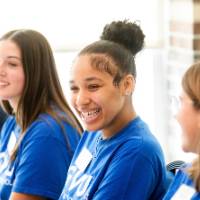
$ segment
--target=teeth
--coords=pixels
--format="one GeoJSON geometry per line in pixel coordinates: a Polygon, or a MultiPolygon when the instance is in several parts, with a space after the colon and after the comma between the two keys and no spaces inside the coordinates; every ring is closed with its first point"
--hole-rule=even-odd
{"type": "Polygon", "coordinates": [[[81,114],[82,120],[83,118],[86,122],[87,121],[95,119],[98,114],[99,114],[100,110],[99,108],[97,109],[92,111],[86,112],[82,112],[81,114]]]}

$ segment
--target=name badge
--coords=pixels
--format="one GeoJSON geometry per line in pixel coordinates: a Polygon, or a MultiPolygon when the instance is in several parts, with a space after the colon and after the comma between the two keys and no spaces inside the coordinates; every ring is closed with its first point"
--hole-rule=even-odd
{"type": "Polygon", "coordinates": [[[196,192],[194,188],[191,187],[184,184],[183,183],[171,199],[172,200],[190,200],[195,193],[196,192]]]}
{"type": "Polygon", "coordinates": [[[92,155],[88,149],[86,148],[84,148],[80,153],[78,157],[75,162],[75,164],[78,168],[79,170],[83,172],[89,164],[92,159],[92,155]]]}

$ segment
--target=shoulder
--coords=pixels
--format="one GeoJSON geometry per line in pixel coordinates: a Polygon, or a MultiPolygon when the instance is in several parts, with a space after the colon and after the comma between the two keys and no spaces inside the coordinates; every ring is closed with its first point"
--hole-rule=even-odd
{"type": "Polygon", "coordinates": [[[138,116],[139,117],[137,117],[133,120],[125,127],[123,131],[125,132],[124,137],[125,138],[135,139],[140,140],[144,142],[148,142],[155,139],[150,130],[147,124],[138,116]]]}
{"type": "Polygon", "coordinates": [[[33,122],[28,128],[26,132],[26,136],[24,137],[35,138],[33,139],[40,138],[50,138],[54,139],[63,140],[64,134],[63,136],[63,132],[65,133],[66,131],[66,135],[70,137],[74,136],[78,137],[78,132],[69,124],[65,122],[59,122],[53,118],[53,117],[47,114],[41,114],[38,118],[38,119],[33,122]]]}
{"type": "Polygon", "coordinates": [[[71,125],[62,121],[60,122],[59,122],[50,115],[48,114],[40,114],[38,118],[31,124],[27,130],[28,132],[29,130],[29,132],[33,130],[36,131],[36,128],[39,132],[39,130],[48,131],[44,133],[47,134],[51,133],[49,132],[54,132],[61,131],[61,123],[63,127],[64,125],[64,128],[71,128],[71,125]]]}
{"type": "Polygon", "coordinates": [[[126,128],[126,132],[124,135],[124,139],[125,143],[123,145],[124,147],[122,148],[128,148],[131,152],[133,149],[137,149],[137,151],[142,153],[143,154],[147,154],[148,156],[151,154],[161,154],[163,153],[160,145],[158,141],[154,135],[151,132],[147,124],[139,117],[138,117],[130,123],[126,128]]]}
{"type": "Polygon", "coordinates": [[[57,122],[49,115],[45,114],[41,114],[28,128],[26,132],[30,134],[31,133],[37,133],[38,137],[39,135],[42,136],[48,135],[53,131],[59,128],[58,122],[57,122]]]}
{"type": "Polygon", "coordinates": [[[154,164],[159,161],[164,162],[164,158],[163,153],[161,149],[156,143],[152,143],[152,141],[151,140],[147,140],[142,137],[131,137],[119,145],[117,150],[116,153],[117,154],[121,154],[131,156],[134,160],[137,159],[142,159],[152,163],[152,165],[156,165],[154,164]]]}
{"type": "Polygon", "coordinates": [[[149,129],[145,122],[144,122],[139,118],[135,118],[137,119],[129,124],[129,125],[126,129],[126,133],[125,133],[123,138],[117,141],[116,139],[116,146],[118,146],[118,148],[116,152],[115,153],[117,157],[120,156],[127,156],[131,159],[137,162],[145,163],[153,168],[160,169],[164,168],[165,163],[164,158],[164,156],[160,145],[149,129]]]}

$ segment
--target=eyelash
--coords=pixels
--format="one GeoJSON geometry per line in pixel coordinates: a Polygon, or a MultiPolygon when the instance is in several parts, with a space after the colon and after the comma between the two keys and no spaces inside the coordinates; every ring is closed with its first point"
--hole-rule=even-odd
{"type": "Polygon", "coordinates": [[[78,87],[73,86],[69,88],[71,89],[70,90],[74,92],[77,91],[78,91],[78,87]]]}
{"type": "Polygon", "coordinates": [[[11,63],[8,65],[15,66],[13,67],[17,66],[17,64],[11,63]]]}
{"type": "Polygon", "coordinates": [[[94,85],[88,85],[88,89],[91,90],[97,90],[100,86],[96,84],[92,84],[94,85]]]}
{"type": "MultiPolygon", "coordinates": [[[[96,84],[90,84],[92,85],[88,85],[87,88],[89,91],[94,91],[98,90],[101,86],[96,84]]],[[[72,92],[76,92],[80,89],[79,88],[75,86],[71,86],[73,87],[70,87],[70,89],[72,92]]]]}
{"type": "Polygon", "coordinates": [[[8,65],[12,67],[16,67],[18,64],[10,62],[8,62],[8,65]]]}

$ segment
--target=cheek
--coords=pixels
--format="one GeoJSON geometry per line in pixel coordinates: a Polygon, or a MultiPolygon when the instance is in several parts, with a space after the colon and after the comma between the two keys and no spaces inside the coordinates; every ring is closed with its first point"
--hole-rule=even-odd
{"type": "Polygon", "coordinates": [[[24,87],[25,83],[25,75],[23,71],[23,69],[19,69],[18,71],[12,71],[10,74],[10,79],[14,82],[12,83],[17,83],[17,85],[19,85],[22,89],[24,87]]]}
{"type": "MultiPolygon", "coordinates": [[[[122,96],[118,95],[110,94],[109,96],[105,97],[101,97],[101,102],[99,102],[104,109],[109,114],[116,114],[121,111],[121,110],[124,105],[124,98],[122,96]]],[[[97,99],[96,101],[98,101],[97,99]]]]}
{"type": "Polygon", "coordinates": [[[179,123],[181,127],[182,131],[183,143],[184,141],[187,142],[192,143],[192,140],[194,143],[198,136],[197,131],[197,124],[196,115],[193,113],[186,110],[180,110],[176,117],[176,118],[179,123]]]}
{"type": "Polygon", "coordinates": [[[22,92],[24,90],[25,84],[25,78],[23,74],[20,76],[16,77],[15,82],[17,83],[16,86],[17,88],[18,86],[18,90],[22,92]]]}
{"type": "Polygon", "coordinates": [[[178,122],[182,128],[183,129],[185,129],[190,124],[191,120],[191,114],[192,114],[189,109],[186,108],[188,107],[181,107],[176,116],[176,118],[178,122]]]}
{"type": "Polygon", "coordinates": [[[185,152],[196,152],[196,150],[198,146],[197,142],[200,141],[200,130],[198,127],[198,114],[189,106],[184,106],[186,107],[182,107],[177,114],[176,118],[182,130],[182,135],[181,133],[182,139],[182,147],[185,152]]]}
{"type": "Polygon", "coordinates": [[[182,128],[182,122],[185,120],[181,119],[184,117],[181,117],[185,115],[182,114],[182,111],[179,111],[176,115],[175,117],[177,121],[180,125],[182,128]]]}
{"type": "Polygon", "coordinates": [[[69,100],[72,106],[75,107],[76,97],[76,95],[72,93],[70,93],[70,97],[69,100]]]}

